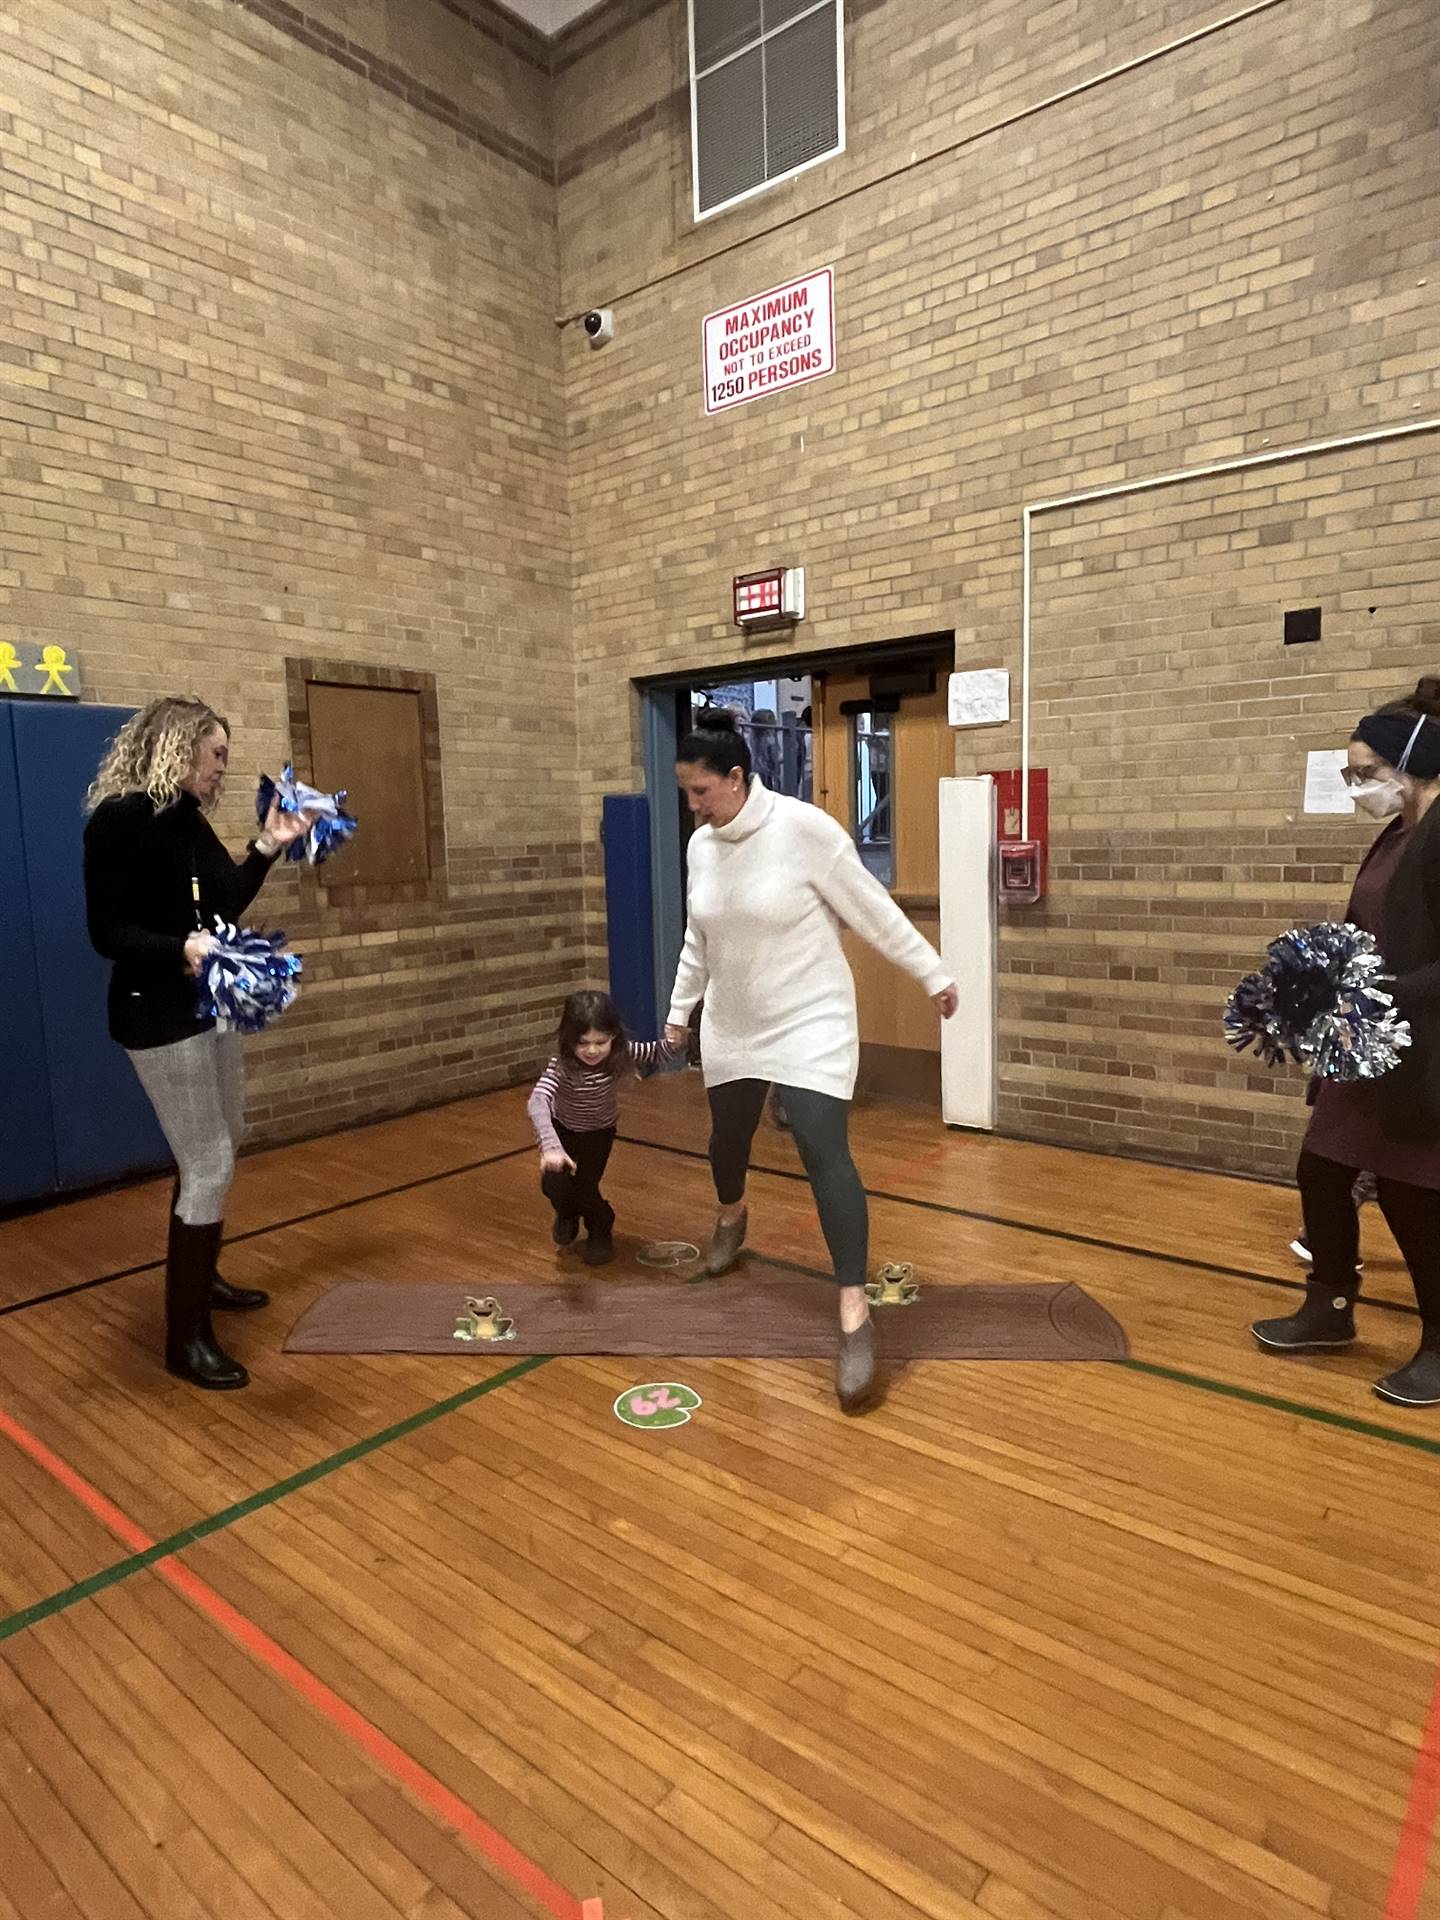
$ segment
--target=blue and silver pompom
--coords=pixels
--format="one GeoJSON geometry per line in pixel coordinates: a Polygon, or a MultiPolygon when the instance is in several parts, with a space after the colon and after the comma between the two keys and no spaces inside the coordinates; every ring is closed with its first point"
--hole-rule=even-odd
{"type": "Polygon", "coordinates": [[[1412,1044],[1408,1024],[1397,1014],[1392,995],[1383,989],[1384,963],[1373,936],[1350,923],[1323,923],[1303,930],[1293,929],[1269,944],[1266,966],[1242,980],[1228,999],[1224,1020],[1227,1042],[1239,1052],[1252,1046],[1271,1067],[1293,1060],[1318,1077],[1343,1082],[1379,1078],[1399,1064],[1401,1050],[1412,1044]]]}
{"type": "Polygon", "coordinates": [[[224,1029],[258,1034],[273,1017],[286,1010],[297,997],[296,977],[303,969],[299,955],[282,951],[286,942],[284,933],[266,934],[240,929],[216,919],[215,944],[205,958],[200,978],[200,1009],[202,1016],[213,1016],[224,1029]]]}
{"type": "Polygon", "coordinates": [[[261,774],[256,801],[257,818],[263,827],[272,806],[278,803],[282,812],[304,812],[313,816],[305,837],[288,845],[285,857],[294,863],[304,860],[313,865],[321,863],[356,832],[357,822],[345,808],[346,790],[326,794],[296,779],[291,765],[287,764],[279,781],[261,774]]]}

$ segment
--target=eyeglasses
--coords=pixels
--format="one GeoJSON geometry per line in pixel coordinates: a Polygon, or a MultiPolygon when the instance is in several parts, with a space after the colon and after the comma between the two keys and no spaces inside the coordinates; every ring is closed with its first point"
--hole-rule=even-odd
{"type": "Polygon", "coordinates": [[[1352,765],[1346,765],[1341,771],[1341,778],[1346,786],[1352,788],[1368,783],[1383,775],[1386,770],[1384,763],[1377,761],[1366,766],[1358,768],[1352,765]]]}

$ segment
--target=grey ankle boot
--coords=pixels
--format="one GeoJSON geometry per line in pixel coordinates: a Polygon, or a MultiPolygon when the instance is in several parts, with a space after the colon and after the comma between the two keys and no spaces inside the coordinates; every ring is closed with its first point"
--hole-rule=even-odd
{"type": "Polygon", "coordinates": [[[836,1356],[835,1383],[837,1399],[842,1411],[848,1413],[860,1411],[873,1400],[878,1378],[878,1360],[874,1321],[869,1317],[853,1332],[840,1332],[836,1356]]]}
{"type": "Polygon", "coordinates": [[[722,1275],[732,1268],[744,1244],[748,1228],[748,1209],[742,1209],[738,1219],[730,1225],[717,1224],[706,1255],[705,1270],[712,1278],[722,1275]]]}

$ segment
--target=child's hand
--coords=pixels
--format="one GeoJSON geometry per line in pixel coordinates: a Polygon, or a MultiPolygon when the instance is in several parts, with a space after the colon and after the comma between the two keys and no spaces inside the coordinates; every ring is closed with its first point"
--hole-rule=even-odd
{"type": "Polygon", "coordinates": [[[573,1175],[578,1171],[575,1162],[567,1155],[562,1152],[541,1152],[542,1171],[548,1173],[568,1172],[573,1175]]]}
{"type": "Polygon", "coordinates": [[[671,1024],[666,1024],[664,1036],[665,1040],[672,1048],[678,1048],[687,1045],[690,1037],[690,1031],[688,1027],[671,1024]]]}

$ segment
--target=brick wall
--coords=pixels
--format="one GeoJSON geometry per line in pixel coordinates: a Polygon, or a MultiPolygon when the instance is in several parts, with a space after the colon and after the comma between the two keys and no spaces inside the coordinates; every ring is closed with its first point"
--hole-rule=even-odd
{"type": "Polygon", "coordinates": [[[1383,697],[1410,689],[1419,666],[1440,656],[1433,555],[1417,537],[1416,506],[1440,487],[1440,434],[1112,502],[1035,519],[1036,762],[1051,767],[1054,891],[1042,908],[1008,915],[1002,936],[1002,1125],[1059,1139],[1087,1130],[1118,1146],[1213,1165],[1278,1168],[1294,1155],[1299,1081],[1229,1055],[1217,1043],[1217,1011],[1236,978],[1259,962],[1265,941],[1289,924],[1337,915],[1372,827],[1302,815],[1305,754],[1341,743],[1355,717],[1383,697]],[[1326,636],[1318,646],[1283,647],[1283,610],[1320,604],[1326,636]]]}
{"type": "Polygon", "coordinates": [[[493,9],[432,0],[216,0],[29,0],[0,18],[0,388],[5,538],[0,563],[0,636],[65,640],[83,650],[86,698],[134,704],[163,690],[197,688],[233,719],[235,774],[220,826],[238,844],[257,767],[277,768],[291,745],[285,661],[313,655],[434,676],[442,748],[448,861],[437,899],[408,909],[336,909],[284,870],[268,886],[262,911],[308,954],[303,998],[281,1028],[253,1047],[253,1112],[263,1138],[416,1104],[513,1077],[543,1048],[558,998],[582,969],[562,377],[553,319],[558,274],[546,48],[493,9]]]}
{"type": "MultiPolygon", "coordinates": [[[[256,1050],[255,1116],[270,1137],[491,1083],[528,1067],[564,988],[604,965],[596,834],[601,793],[634,783],[640,758],[633,675],[738,661],[726,610],[733,571],[791,555],[808,565],[813,649],[954,629],[960,664],[1018,664],[1021,505],[1045,496],[1438,413],[1433,128],[1437,53],[1429,0],[1272,0],[1215,32],[1204,0],[1027,9],[1014,0],[848,0],[848,154],[698,228],[691,218],[682,0],[614,0],[548,45],[482,0],[31,0],[0,18],[0,382],[7,546],[0,560],[0,636],[83,641],[89,697],[122,702],[197,685],[236,719],[237,784],[223,823],[239,838],[250,768],[279,762],[291,737],[285,662],[316,656],[434,676],[441,737],[447,844],[443,894],[423,907],[343,911],[280,875],[266,904],[312,954],[302,1005],[256,1050]],[[837,268],[838,374],[706,422],[700,405],[699,322],[705,312],[823,263],[837,268]],[[597,355],[555,313],[615,305],[619,337],[597,355]]],[[[1003,1124],[1045,1137],[1271,1172],[1287,1162],[1298,1092],[1228,1057],[1218,1041],[1218,1001],[1283,922],[1337,907],[1363,834],[1297,817],[1303,756],[1439,658],[1430,511],[1440,447],[1432,437],[1043,516],[1035,540],[1035,760],[1052,772],[1052,897],[1003,928],[1003,1124]],[[1325,642],[1285,652],[1279,618],[1289,604],[1325,606],[1325,642]]],[[[1014,729],[956,749],[961,771],[1019,759],[1014,729]]]]}
{"type": "MultiPolygon", "coordinates": [[[[847,155],[698,228],[691,221],[682,7],[617,0],[559,42],[555,110],[564,306],[616,305],[617,341],[599,356],[566,335],[577,650],[586,810],[636,762],[628,675],[734,662],[727,582],[741,568],[793,556],[809,568],[809,648],[954,628],[959,665],[1019,664],[1021,505],[1071,491],[1440,413],[1433,116],[1438,54],[1429,0],[1274,5],[1176,48],[1218,11],[1195,0],[1097,10],[1069,0],[1038,13],[1007,0],[960,9],[941,0],[853,0],[847,11],[851,145],[847,155]],[[828,380],[704,420],[698,333],[705,312],[831,262],[836,269],[839,372],[828,380]]],[[[1002,1125],[1051,1139],[1273,1173],[1293,1159],[1300,1088],[1228,1056],[1218,1034],[1224,993],[1286,923],[1340,908],[1363,832],[1298,816],[1305,750],[1341,742],[1358,712],[1440,663],[1434,499],[1440,435],[1037,518],[1035,545],[1035,762],[1051,769],[1054,890],[1042,909],[1008,915],[1002,936],[1002,1125]],[[1286,651],[1280,640],[1285,607],[1324,606],[1323,644],[1286,651]]],[[[959,743],[956,769],[1019,763],[1015,728],[959,743]]]]}

